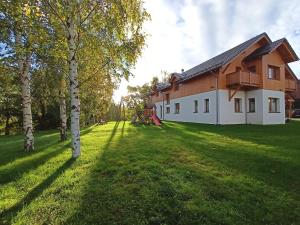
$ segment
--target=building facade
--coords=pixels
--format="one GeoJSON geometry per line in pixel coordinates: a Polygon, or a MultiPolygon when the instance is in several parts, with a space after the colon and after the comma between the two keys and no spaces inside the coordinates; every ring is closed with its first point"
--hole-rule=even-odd
{"type": "Polygon", "coordinates": [[[293,98],[297,85],[297,78],[288,65],[288,63],[299,60],[297,56],[286,39],[282,39],[272,42],[265,32],[207,61],[189,70],[171,74],[169,82],[156,85],[150,98],[152,103],[154,103],[157,116],[163,120],[201,123],[216,124],[284,124],[286,118],[291,114],[293,98]]]}

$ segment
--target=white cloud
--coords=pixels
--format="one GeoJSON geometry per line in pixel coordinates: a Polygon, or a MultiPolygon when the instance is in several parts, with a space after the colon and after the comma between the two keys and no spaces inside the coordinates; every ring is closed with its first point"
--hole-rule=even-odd
{"type": "MultiPolygon", "coordinates": [[[[127,94],[127,85],[140,85],[151,80],[153,76],[159,76],[161,71],[165,70],[169,72],[180,71],[181,68],[188,69],[262,32],[267,32],[272,40],[286,37],[298,55],[300,55],[300,11],[300,5],[297,0],[282,1],[262,0],[257,5],[257,0],[240,1],[236,0],[149,0],[145,2],[145,7],[151,15],[152,20],[146,23],[144,28],[146,32],[150,34],[147,40],[147,46],[144,51],[142,56],[138,61],[136,67],[132,72],[136,76],[128,82],[122,81],[119,89],[115,92],[114,97],[115,101],[119,100],[121,95],[127,94]]],[[[300,78],[300,63],[296,62],[291,64],[292,69],[300,78]]]]}

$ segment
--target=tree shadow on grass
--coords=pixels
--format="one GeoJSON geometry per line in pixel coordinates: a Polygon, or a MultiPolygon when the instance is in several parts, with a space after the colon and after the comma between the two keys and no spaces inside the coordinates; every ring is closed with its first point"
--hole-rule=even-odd
{"type": "MultiPolygon", "coordinates": [[[[36,159],[40,159],[41,162],[45,162],[47,159],[47,155],[50,157],[55,156],[54,152],[57,152],[57,150],[52,151],[46,155],[44,151],[49,147],[62,143],[67,142],[61,142],[59,138],[59,133],[55,130],[51,131],[44,131],[40,132],[35,136],[36,140],[36,149],[31,152],[26,152],[22,149],[23,147],[23,136],[19,135],[13,136],[3,137],[1,141],[4,141],[0,145],[0,155],[1,153],[0,162],[1,167],[13,162],[18,159],[25,159],[31,157],[36,157],[36,159]]],[[[81,130],[81,136],[87,135],[89,133],[94,129],[94,126],[90,126],[85,128],[81,130]]],[[[24,166],[20,166],[25,168],[29,168],[32,161],[39,161],[35,160],[28,159],[28,163],[25,162],[24,166]]],[[[68,143],[59,149],[69,146],[69,140],[68,143]]],[[[2,183],[2,179],[0,177],[0,183],[2,183]]],[[[17,168],[13,171],[18,172],[17,168]]],[[[5,178],[6,181],[10,178],[5,178]]],[[[10,173],[8,170],[6,174],[10,173]]],[[[17,174],[13,175],[17,177],[17,174]]]]}
{"type": "Polygon", "coordinates": [[[2,140],[3,141],[0,145],[0,151],[1,155],[0,162],[0,166],[5,166],[5,165],[14,161],[17,159],[25,158],[28,157],[32,157],[33,155],[40,154],[43,150],[52,145],[59,143],[59,138],[58,133],[40,132],[35,138],[35,150],[31,152],[25,152],[23,148],[23,136],[18,135],[16,136],[9,136],[2,140]],[[57,138],[54,137],[57,136],[57,138]]]}
{"type": "Polygon", "coordinates": [[[9,182],[13,181],[17,178],[23,176],[21,175],[25,173],[28,171],[32,170],[36,168],[40,165],[44,163],[61,153],[65,148],[69,146],[69,142],[53,150],[49,151],[42,152],[40,155],[33,156],[33,158],[27,159],[24,160],[26,161],[23,161],[6,169],[3,169],[3,171],[0,171],[0,184],[5,184],[9,182]]]}
{"type": "MultiPolygon", "coordinates": [[[[64,224],[92,224],[173,224],[251,224],[294,223],[297,217],[295,207],[296,203],[289,198],[283,199],[286,195],[282,192],[264,187],[258,182],[251,182],[247,179],[243,180],[233,176],[232,179],[224,179],[220,174],[225,172],[225,176],[231,173],[219,160],[215,155],[209,155],[205,152],[201,155],[198,151],[199,139],[189,139],[189,135],[172,128],[166,128],[168,135],[162,139],[163,130],[152,126],[147,129],[142,128],[126,129],[126,135],[113,145],[108,144],[113,138],[109,138],[103,154],[96,163],[85,188],[86,192],[82,194],[81,206],[77,209],[75,214],[71,215],[64,224]],[[213,164],[203,161],[203,155],[215,161],[213,164]],[[165,140],[176,143],[170,143],[171,149],[166,145],[161,145],[165,140]],[[172,150],[173,145],[183,145],[180,149],[172,150]],[[184,147],[189,142],[188,148],[184,147]]],[[[113,130],[111,137],[115,136],[117,129],[113,130]]],[[[203,143],[203,146],[209,146],[211,143],[203,143]]],[[[201,142],[207,142],[204,138],[201,142]]],[[[230,151],[225,153],[230,155],[230,151]]]]}
{"type": "Polygon", "coordinates": [[[24,205],[28,205],[33,201],[46,189],[68,168],[73,164],[76,159],[70,158],[53,173],[46,179],[37,186],[30,191],[23,199],[10,208],[6,210],[3,211],[0,215],[1,218],[4,218],[0,220],[1,224],[10,224],[11,221],[18,212],[22,209],[24,205]]]}

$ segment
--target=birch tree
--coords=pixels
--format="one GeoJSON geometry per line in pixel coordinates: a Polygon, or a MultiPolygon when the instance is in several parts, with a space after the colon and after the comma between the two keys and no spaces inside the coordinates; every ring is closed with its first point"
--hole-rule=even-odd
{"type": "Polygon", "coordinates": [[[38,7],[31,1],[26,2],[24,1],[7,1],[3,0],[0,4],[1,16],[0,14],[1,28],[1,32],[0,41],[5,45],[6,49],[2,58],[9,58],[12,64],[17,65],[20,80],[22,104],[23,123],[24,143],[24,147],[25,151],[30,151],[34,150],[34,144],[33,129],[31,105],[30,72],[33,55],[33,47],[35,43],[35,28],[37,23],[36,20],[38,13],[38,7]]]}
{"type": "MultiPolygon", "coordinates": [[[[138,0],[116,0],[92,0],[72,1],[68,0],[64,1],[58,1],[42,0],[46,11],[45,14],[49,15],[49,20],[51,24],[55,24],[55,29],[62,29],[64,33],[64,39],[67,44],[68,66],[68,74],[70,90],[71,106],[71,123],[72,145],[72,156],[75,158],[80,155],[80,122],[79,77],[78,64],[88,63],[91,58],[87,49],[92,52],[99,54],[105,54],[102,58],[109,59],[109,71],[114,75],[114,79],[119,80],[122,76],[126,78],[130,75],[129,69],[135,62],[141,51],[144,44],[145,36],[141,28],[143,23],[149,16],[142,7],[142,1],[138,0]],[[77,57],[84,52],[82,59],[77,57]],[[96,44],[91,47],[91,43],[96,44]]],[[[101,69],[103,65],[98,65],[101,69]]],[[[97,71],[100,68],[94,68],[97,71]]],[[[97,74],[89,74],[92,76],[97,74]]]]}

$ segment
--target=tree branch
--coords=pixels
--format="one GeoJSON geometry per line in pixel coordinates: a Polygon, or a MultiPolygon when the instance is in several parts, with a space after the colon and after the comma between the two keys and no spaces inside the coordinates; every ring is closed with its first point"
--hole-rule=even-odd
{"type": "Polygon", "coordinates": [[[63,25],[63,26],[67,27],[67,25],[64,20],[60,17],[58,13],[56,13],[56,11],[53,6],[52,6],[48,0],[41,0],[47,3],[46,4],[50,7],[50,8],[53,13],[53,15],[54,13],[59,20],[60,20],[63,25]]]}
{"type": "Polygon", "coordinates": [[[87,20],[96,9],[99,5],[103,3],[103,1],[101,0],[101,1],[95,4],[94,6],[83,20],[80,22],[80,26],[87,20]]]}
{"type": "Polygon", "coordinates": [[[107,60],[104,64],[99,67],[93,74],[86,79],[80,83],[79,87],[83,85],[83,84],[87,82],[93,77],[102,69],[107,65],[109,65],[107,64],[111,61],[109,60],[107,60]]]}

